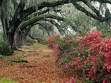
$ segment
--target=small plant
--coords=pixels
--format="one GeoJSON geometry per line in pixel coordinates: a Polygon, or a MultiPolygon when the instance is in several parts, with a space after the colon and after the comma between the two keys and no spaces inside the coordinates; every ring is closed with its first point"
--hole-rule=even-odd
{"type": "Polygon", "coordinates": [[[0,42],[0,55],[2,55],[6,56],[11,54],[12,52],[12,51],[9,47],[5,42],[0,42]]]}

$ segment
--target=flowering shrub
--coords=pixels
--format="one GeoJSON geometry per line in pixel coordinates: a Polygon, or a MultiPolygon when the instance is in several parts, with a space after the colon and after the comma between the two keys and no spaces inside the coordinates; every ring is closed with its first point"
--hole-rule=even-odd
{"type": "MultiPolygon", "coordinates": [[[[83,83],[111,83],[111,39],[106,38],[102,38],[102,33],[100,32],[89,32],[84,36],[78,39],[78,37],[76,37],[66,36],[65,38],[61,38],[56,36],[54,36],[50,39],[52,39],[51,45],[53,42],[53,48],[55,48],[54,44],[55,46],[56,44],[56,48],[59,53],[56,52],[58,56],[59,56],[57,61],[58,61],[60,65],[64,68],[64,70],[72,71],[74,75],[75,76],[83,81],[83,83]]],[[[49,43],[50,45],[50,42],[49,43]]]]}

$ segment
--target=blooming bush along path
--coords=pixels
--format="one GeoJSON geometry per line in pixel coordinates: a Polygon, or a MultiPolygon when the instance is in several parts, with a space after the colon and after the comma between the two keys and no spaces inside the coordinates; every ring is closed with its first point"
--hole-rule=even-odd
{"type": "MultiPolygon", "coordinates": [[[[3,58],[0,59],[0,77],[3,77],[17,81],[19,82],[17,83],[70,83],[70,82],[67,82],[68,78],[67,77],[62,71],[60,68],[59,69],[55,63],[56,59],[56,56],[53,56],[52,50],[45,46],[41,46],[36,48],[37,43],[36,45],[32,46],[28,46],[26,49],[26,47],[21,51],[17,51],[11,56],[3,58]],[[29,51],[30,50],[35,50],[35,52],[33,51],[29,51]],[[23,62],[18,62],[21,61],[23,62]],[[28,48],[28,51],[27,50],[28,48]]],[[[71,83],[72,83],[74,82],[71,82],[71,83]]]]}
{"type": "Polygon", "coordinates": [[[56,34],[49,36],[48,41],[48,46],[54,50],[56,56],[58,56],[58,60],[57,61],[60,65],[66,72],[66,70],[72,72],[71,74],[73,74],[73,78],[76,78],[76,83],[78,83],[77,81],[78,79],[82,81],[82,83],[111,83],[111,38],[104,38],[102,33],[97,31],[93,31],[95,32],[89,32],[84,35],[68,36],[62,38],[57,34],[56,34]]]}

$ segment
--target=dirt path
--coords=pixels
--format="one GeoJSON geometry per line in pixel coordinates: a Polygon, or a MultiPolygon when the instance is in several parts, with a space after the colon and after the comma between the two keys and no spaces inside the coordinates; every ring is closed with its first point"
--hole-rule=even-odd
{"type": "Polygon", "coordinates": [[[34,51],[28,51],[26,50],[32,48],[33,47],[27,47],[27,49],[25,47],[25,50],[27,51],[20,52],[22,51],[18,51],[13,54],[13,56],[8,56],[10,57],[0,59],[0,75],[1,77],[5,77],[15,80],[20,82],[18,83],[65,83],[66,78],[64,74],[60,68],[59,69],[55,63],[56,59],[56,56],[53,56],[53,53],[51,49],[50,51],[50,49],[46,47],[42,47],[37,49],[31,49],[34,51]],[[14,62],[17,61],[22,60],[24,62],[22,63],[14,62]],[[28,62],[25,62],[26,61],[28,62]]]}

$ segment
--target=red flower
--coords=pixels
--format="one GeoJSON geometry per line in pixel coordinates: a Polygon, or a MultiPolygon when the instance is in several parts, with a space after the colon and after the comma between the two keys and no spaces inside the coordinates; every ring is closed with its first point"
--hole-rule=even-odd
{"type": "Polygon", "coordinates": [[[65,82],[66,83],[76,83],[76,81],[77,79],[73,77],[69,77],[65,82]]]}
{"type": "Polygon", "coordinates": [[[88,57],[91,62],[96,63],[97,61],[97,56],[90,56],[88,57]]]}
{"type": "Polygon", "coordinates": [[[108,82],[105,78],[102,83],[108,83],[108,82]]]}
{"type": "Polygon", "coordinates": [[[61,47],[57,44],[54,44],[52,45],[53,49],[59,49],[61,47]]]}
{"type": "Polygon", "coordinates": [[[73,61],[73,65],[80,65],[81,64],[81,60],[80,57],[74,57],[72,61],[73,61]]]}
{"type": "Polygon", "coordinates": [[[76,78],[72,77],[70,77],[71,83],[76,83],[76,78]]]}
{"type": "Polygon", "coordinates": [[[88,46],[94,44],[102,42],[101,41],[101,33],[99,32],[91,32],[89,33],[84,37],[80,43],[80,47],[82,46],[85,47],[83,46],[88,46]]]}
{"type": "Polygon", "coordinates": [[[96,66],[97,64],[97,56],[88,56],[90,57],[86,57],[88,58],[84,60],[83,63],[84,64],[92,63],[91,64],[92,66],[96,66]]]}
{"type": "Polygon", "coordinates": [[[110,52],[111,50],[111,39],[106,39],[102,41],[101,46],[101,51],[104,52],[110,52]]]}
{"type": "Polygon", "coordinates": [[[92,66],[87,72],[87,76],[92,80],[96,79],[96,73],[97,71],[95,66],[92,66]]]}
{"type": "Polygon", "coordinates": [[[104,56],[104,65],[108,72],[111,72],[111,52],[107,52],[109,53],[105,53],[104,56]]]}
{"type": "Polygon", "coordinates": [[[87,59],[87,61],[86,59],[84,64],[86,64],[91,63],[88,69],[86,69],[86,74],[90,79],[94,80],[96,78],[97,66],[97,56],[89,56],[87,59]]]}
{"type": "Polygon", "coordinates": [[[65,64],[64,67],[66,69],[70,68],[69,67],[69,64],[65,64]]]}
{"type": "Polygon", "coordinates": [[[82,62],[80,57],[74,57],[69,63],[70,66],[72,67],[76,67],[76,69],[81,69],[82,67],[82,62]]]}
{"type": "Polygon", "coordinates": [[[60,46],[57,44],[53,44],[52,46],[54,53],[54,55],[58,56],[60,53],[60,46]]]}

